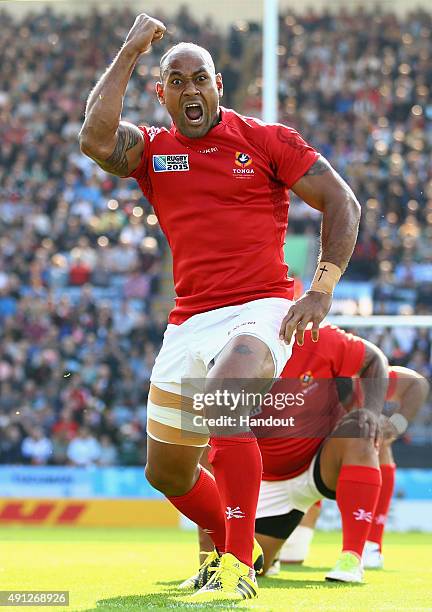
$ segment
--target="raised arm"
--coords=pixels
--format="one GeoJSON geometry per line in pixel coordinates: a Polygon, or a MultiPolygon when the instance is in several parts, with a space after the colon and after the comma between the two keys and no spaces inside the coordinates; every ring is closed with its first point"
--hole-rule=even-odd
{"type": "Polygon", "coordinates": [[[125,92],[136,63],[141,54],[148,50],[153,42],[162,39],[166,27],[159,21],[141,13],[136,19],[134,24],[127,36],[126,41],[111,65],[98,82],[88,98],[84,123],[79,135],[80,148],[83,153],[96,161],[101,168],[115,175],[124,177],[130,174],[139,164],[144,148],[144,140],[141,132],[137,127],[129,123],[121,121],[121,114],[125,92]]]}
{"type": "Polygon", "coordinates": [[[326,160],[321,155],[304,176],[297,181],[291,188],[299,197],[312,207],[322,212],[320,260],[310,290],[291,307],[281,326],[280,334],[288,343],[295,330],[298,344],[302,345],[304,332],[308,323],[312,323],[312,339],[317,342],[319,331],[319,325],[330,309],[334,287],[347,266],[355,246],[360,218],[360,206],[351,189],[326,160]]]}

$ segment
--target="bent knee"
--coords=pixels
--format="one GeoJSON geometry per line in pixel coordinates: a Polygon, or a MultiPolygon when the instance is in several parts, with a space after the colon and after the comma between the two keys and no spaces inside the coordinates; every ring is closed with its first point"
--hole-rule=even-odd
{"type": "Polygon", "coordinates": [[[149,462],[146,466],[145,471],[145,475],[149,483],[156,489],[168,497],[183,495],[190,491],[194,484],[196,472],[196,469],[191,471],[172,466],[172,469],[163,469],[156,464],[149,462]]]}
{"type": "Polygon", "coordinates": [[[351,461],[361,464],[373,464],[378,463],[378,455],[374,440],[357,437],[350,438],[344,439],[345,452],[345,456],[349,456],[351,461]]]}

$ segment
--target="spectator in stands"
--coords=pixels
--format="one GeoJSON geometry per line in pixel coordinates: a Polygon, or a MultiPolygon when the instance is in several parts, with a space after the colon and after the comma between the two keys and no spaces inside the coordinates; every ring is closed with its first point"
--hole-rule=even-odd
{"type": "Polygon", "coordinates": [[[67,457],[72,465],[81,466],[85,466],[94,465],[98,462],[101,455],[101,447],[99,443],[87,427],[81,427],[76,437],[72,439],[67,449],[67,457]]]}
{"type": "Polygon", "coordinates": [[[32,433],[23,440],[21,449],[22,455],[28,462],[34,465],[42,465],[47,464],[52,454],[52,441],[46,437],[42,428],[36,427],[30,432],[32,433]]]}
{"type": "Polygon", "coordinates": [[[22,436],[19,427],[15,425],[9,425],[3,430],[3,435],[0,439],[0,454],[1,462],[9,464],[18,464],[22,463],[24,459],[21,448],[22,444],[22,436]]]}
{"type": "Polygon", "coordinates": [[[118,459],[118,452],[116,447],[108,435],[102,435],[100,438],[100,453],[98,462],[100,466],[111,466],[116,464],[118,459]]]}

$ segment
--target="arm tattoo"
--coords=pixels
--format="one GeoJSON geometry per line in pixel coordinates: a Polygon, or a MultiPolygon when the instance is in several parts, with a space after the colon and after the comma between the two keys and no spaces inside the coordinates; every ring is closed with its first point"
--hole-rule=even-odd
{"type": "Polygon", "coordinates": [[[244,355],[248,355],[253,353],[253,352],[247,345],[243,344],[240,344],[234,348],[233,351],[234,352],[239,353],[244,355]]]}
{"type": "Polygon", "coordinates": [[[137,128],[129,127],[131,126],[120,125],[118,129],[117,138],[117,142],[113,152],[107,160],[99,160],[100,167],[106,171],[119,176],[124,176],[128,174],[128,162],[126,154],[128,150],[134,147],[139,141],[139,136],[137,128]]]}
{"type": "Polygon", "coordinates": [[[305,176],[316,176],[321,175],[331,170],[331,165],[324,157],[320,156],[317,161],[313,164],[305,174],[305,176]]]}

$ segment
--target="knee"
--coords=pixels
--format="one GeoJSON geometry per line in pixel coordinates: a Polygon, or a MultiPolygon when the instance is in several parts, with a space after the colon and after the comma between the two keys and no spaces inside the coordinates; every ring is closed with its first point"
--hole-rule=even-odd
{"type": "Polygon", "coordinates": [[[272,354],[268,351],[266,356],[261,365],[261,371],[259,377],[263,379],[273,379],[276,375],[276,368],[274,360],[272,354]]]}
{"type": "Polygon", "coordinates": [[[195,470],[191,472],[178,466],[174,466],[170,469],[163,468],[156,464],[150,462],[146,464],[145,475],[149,483],[156,489],[168,497],[180,496],[185,494],[190,491],[194,484],[195,470]]]}
{"type": "Polygon", "coordinates": [[[360,464],[369,464],[378,462],[378,454],[373,440],[357,437],[345,439],[345,453],[348,454],[351,458],[355,458],[360,464]]]}

